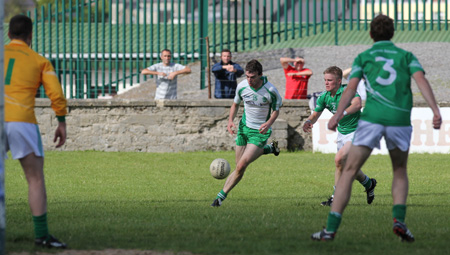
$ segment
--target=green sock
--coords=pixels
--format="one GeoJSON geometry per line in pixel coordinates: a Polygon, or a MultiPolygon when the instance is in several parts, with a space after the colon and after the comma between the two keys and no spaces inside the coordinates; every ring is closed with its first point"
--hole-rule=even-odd
{"type": "Polygon", "coordinates": [[[219,199],[219,197],[222,201],[226,199],[227,196],[227,192],[226,194],[222,189],[218,194],[216,198],[217,199],[219,199]]]}
{"type": "Polygon", "coordinates": [[[398,221],[403,223],[405,222],[406,210],[406,205],[401,204],[397,204],[393,206],[392,214],[393,212],[393,218],[397,219],[398,221]]]}
{"type": "Polygon", "coordinates": [[[365,188],[367,190],[371,187],[372,183],[371,179],[366,175],[365,176],[365,180],[361,182],[360,182],[365,188]]]}
{"type": "Polygon", "coordinates": [[[33,221],[34,225],[35,235],[36,238],[40,238],[45,237],[49,235],[48,229],[47,218],[47,213],[42,214],[44,215],[38,216],[32,216],[33,221]]]}
{"type": "Polygon", "coordinates": [[[270,144],[266,144],[263,148],[264,150],[263,155],[272,153],[272,146],[270,144]]]}
{"type": "Polygon", "coordinates": [[[340,223],[341,223],[342,215],[336,212],[333,212],[331,211],[328,216],[327,223],[326,231],[335,233],[339,227],[340,223]]]}

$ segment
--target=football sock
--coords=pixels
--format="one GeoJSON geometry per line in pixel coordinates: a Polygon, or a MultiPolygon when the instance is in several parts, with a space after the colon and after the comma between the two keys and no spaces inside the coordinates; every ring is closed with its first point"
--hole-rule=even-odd
{"type": "Polygon", "coordinates": [[[328,216],[327,223],[326,231],[329,232],[335,233],[339,227],[340,223],[341,223],[342,215],[336,212],[331,211],[328,216]]]}
{"type": "Polygon", "coordinates": [[[397,204],[393,206],[392,214],[393,212],[393,218],[398,219],[396,220],[403,223],[405,222],[406,210],[406,205],[401,204],[397,204]]]}
{"type": "Polygon", "coordinates": [[[218,194],[216,198],[217,199],[221,199],[222,201],[226,199],[227,195],[227,193],[225,193],[222,189],[218,194]]]}
{"type": "Polygon", "coordinates": [[[371,179],[366,175],[365,174],[365,178],[364,181],[360,181],[360,182],[365,188],[367,190],[371,187],[372,183],[371,179]]]}
{"type": "Polygon", "coordinates": [[[39,216],[32,216],[33,222],[34,223],[35,237],[38,238],[46,237],[49,235],[48,228],[47,219],[47,215],[45,212],[43,215],[39,216]]]}
{"type": "Polygon", "coordinates": [[[268,154],[272,153],[273,148],[272,147],[270,144],[266,144],[263,149],[264,149],[264,150],[263,154],[266,155],[264,154],[268,154]]]}

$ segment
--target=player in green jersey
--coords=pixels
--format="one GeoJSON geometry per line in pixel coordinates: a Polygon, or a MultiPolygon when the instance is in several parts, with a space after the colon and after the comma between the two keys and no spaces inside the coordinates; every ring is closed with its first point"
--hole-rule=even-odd
{"type": "Polygon", "coordinates": [[[375,43],[371,48],[358,55],[353,64],[349,85],[342,96],[341,101],[336,113],[329,122],[328,126],[329,130],[335,130],[344,113],[345,107],[354,96],[358,82],[362,77],[366,80],[367,99],[348,156],[347,163],[337,184],[334,200],[327,221],[327,227],[311,236],[312,240],[332,241],[341,222],[342,214],[350,198],[353,179],[356,173],[368,158],[375,147],[379,148],[381,137],[385,138],[392,164],[393,170],[392,195],[393,199],[393,231],[402,241],[413,242],[414,237],[405,224],[406,208],[406,203],[408,191],[407,162],[412,129],[410,119],[412,106],[411,77],[415,80],[418,87],[433,113],[433,127],[439,130],[442,122],[440,112],[430,85],[424,74],[423,68],[413,54],[397,47],[390,41],[394,34],[394,25],[392,19],[384,15],[379,15],[371,22],[370,34],[375,43]]]}
{"type": "MultiPolygon", "coordinates": [[[[311,132],[313,125],[320,117],[324,109],[328,109],[331,113],[335,114],[344,89],[348,85],[342,83],[343,70],[336,66],[330,66],[324,72],[324,79],[326,90],[319,97],[317,101],[317,105],[312,114],[308,117],[303,126],[303,130],[306,132],[311,132]]],[[[361,98],[357,93],[352,99],[350,104],[345,109],[344,116],[340,121],[338,126],[337,149],[337,153],[335,157],[335,163],[336,164],[334,189],[342,173],[342,169],[345,163],[357,125],[360,116],[361,104],[361,98]]],[[[371,204],[375,196],[374,190],[377,183],[375,179],[371,179],[360,170],[358,170],[355,177],[365,188],[367,195],[367,203],[371,204]]],[[[328,200],[321,203],[324,206],[331,206],[334,198],[334,193],[328,200]]]]}
{"type": "Polygon", "coordinates": [[[264,154],[274,153],[277,157],[280,152],[276,142],[269,145],[267,141],[271,134],[271,127],[279,115],[279,110],[282,104],[281,96],[274,85],[267,81],[266,77],[262,76],[262,65],[256,60],[252,60],[245,66],[245,73],[246,79],[238,84],[234,101],[231,107],[228,121],[227,130],[231,135],[235,135],[236,127],[233,121],[237,114],[239,105],[242,101],[244,104],[244,112],[237,131],[235,155],[236,159],[236,168],[227,179],[223,188],[217,195],[211,206],[216,207],[221,206],[222,202],[226,198],[228,193],[237,185],[242,178],[247,167],[260,156],[264,154]]]}

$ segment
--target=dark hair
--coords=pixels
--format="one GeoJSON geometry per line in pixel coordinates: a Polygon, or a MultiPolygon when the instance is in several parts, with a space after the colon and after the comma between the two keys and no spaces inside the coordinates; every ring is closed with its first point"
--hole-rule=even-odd
{"type": "Polygon", "coordinates": [[[163,49],[161,52],[161,54],[165,51],[170,52],[168,53],[172,53],[171,50],[167,49],[163,49]]]}
{"type": "Polygon", "coordinates": [[[220,52],[222,53],[227,52],[231,54],[231,51],[228,49],[224,49],[220,52]]]}
{"type": "Polygon", "coordinates": [[[394,34],[394,26],[393,19],[385,15],[381,14],[379,15],[373,19],[370,25],[370,32],[371,36],[375,42],[385,40],[391,40],[394,34]]]}
{"type": "Polygon", "coordinates": [[[28,17],[24,15],[16,15],[10,20],[9,27],[9,34],[12,40],[13,39],[20,39],[26,41],[31,34],[32,32],[32,20],[28,17]]]}
{"type": "Polygon", "coordinates": [[[261,75],[263,70],[262,65],[256,60],[254,59],[250,61],[246,64],[245,71],[248,71],[250,73],[258,73],[256,74],[261,75]]]}
{"type": "Polygon", "coordinates": [[[324,74],[331,74],[336,75],[334,76],[338,79],[341,79],[342,80],[343,73],[341,69],[339,67],[335,66],[331,66],[327,68],[323,73],[324,74]]]}

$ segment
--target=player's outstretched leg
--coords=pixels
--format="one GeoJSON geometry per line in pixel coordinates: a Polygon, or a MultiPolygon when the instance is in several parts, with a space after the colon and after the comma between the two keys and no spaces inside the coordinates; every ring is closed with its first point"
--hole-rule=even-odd
{"type": "Polygon", "coordinates": [[[35,241],[35,245],[37,246],[41,246],[47,248],[63,248],[61,249],[67,248],[67,244],[64,243],[58,240],[58,239],[51,235],[46,236],[48,237],[36,238],[35,241]]]}
{"type": "Polygon", "coordinates": [[[402,242],[404,241],[409,242],[414,242],[415,240],[414,236],[412,234],[408,228],[407,228],[405,223],[400,222],[396,219],[394,218],[393,228],[393,232],[398,236],[400,237],[402,242]]]}

